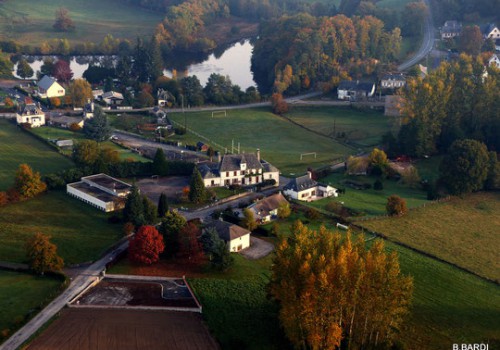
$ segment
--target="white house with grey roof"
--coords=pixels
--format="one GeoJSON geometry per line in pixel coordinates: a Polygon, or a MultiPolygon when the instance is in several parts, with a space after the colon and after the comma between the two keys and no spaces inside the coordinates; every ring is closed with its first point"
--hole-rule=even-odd
{"type": "Polygon", "coordinates": [[[373,96],[375,92],[375,83],[371,82],[355,81],[342,81],[339,85],[337,91],[339,100],[346,100],[353,101],[373,96]]]}
{"type": "Polygon", "coordinates": [[[32,102],[27,101],[24,105],[16,114],[16,120],[18,124],[27,123],[31,125],[31,127],[39,127],[45,124],[45,113],[41,110],[40,106],[32,102]]]}
{"type": "Polygon", "coordinates": [[[311,201],[323,198],[330,197],[337,197],[338,195],[337,189],[331,186],[316,182],[316,181],[311,178],[311,172],[308,172],[308,174],[303,176],[292,179],[283,189],[283,193],[293,199],[304,201],[311,201]]]}
{"type": "Polygon", "coordinates": [[[227,243],[229,251],[232,252],[238,252],[246,248],[250,247],[250,236],[251,232],[244,228],[234,224],[220,220],[216,220],[207,226],[207,228],[214,228],[221,239],[227,243]]]}
{"type": "Polygon", "coordinates": [[[248,186],[259,184],[267,180],[274,180],[276,185],[279,185],[279,170],[271,164],[260,159],[260,152],[258,149],[256,154],[249,153],[237,154],[225,154],[217,165],[199,164],[198,168],[201,174],[206,187],[216,187],[233,185],[248,186]]]}
{"type": "Polygon", "coordinates": [[[38,89],[38,95],[42,98],[48,98],[65,96],[65,89],[53,78],[46,75],[37,83],[38,89]]]}

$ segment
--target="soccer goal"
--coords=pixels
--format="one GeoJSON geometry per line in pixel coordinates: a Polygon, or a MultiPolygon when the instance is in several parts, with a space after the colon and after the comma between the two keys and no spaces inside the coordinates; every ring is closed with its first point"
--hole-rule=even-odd
{"type": "Polygon", "coordinates": [[[227,115],[227,110],[219,110],[217,111],[212,111],[212,118],[214,118],[214,116],[221,115],[223,114],[224,117],[228,116],[227,115]]]}
{"type": "Polygon", "coordinates": [[[314,156],[314,159],[318,158],[317,157],[317,153],[315,152],[310,152],[308,153],[301,153],[300,156],[300,160],[303,160],[304,157],[310,156],[314,156]]]}

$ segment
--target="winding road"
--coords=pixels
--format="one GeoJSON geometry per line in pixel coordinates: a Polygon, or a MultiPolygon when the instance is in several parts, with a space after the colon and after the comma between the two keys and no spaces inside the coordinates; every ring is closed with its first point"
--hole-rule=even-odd
{"type": "Polygon", "coordinates": [[[424,0],[425,5],[426,5],[428,10],[427,15],[424,21],[424,33],[422,43],[419,49],[415,55],[400,65],[398,67],[398,71],[403,71],[418,63],[420,61],[433,49],[434,43],[434,29],[432,15],[432,10],[430,5],[429,0],[424,0]]]}

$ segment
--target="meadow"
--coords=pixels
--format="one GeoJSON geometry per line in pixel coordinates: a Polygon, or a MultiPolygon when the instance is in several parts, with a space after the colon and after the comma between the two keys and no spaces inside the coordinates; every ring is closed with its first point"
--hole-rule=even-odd
{"type": "Polygon", "coordinates": [[[331,137],[337,137],[344,134],[338,140],[352,145],[365,151],[369,151],[381,141],[382,135],[390,131],[394,123],[393,118],[384,116],[383,113],[369,110],[360,110],[347,107],[298,107],[294,106],[286,116],[295,122],[307,128],[331,137]]]}
{"type": "Polygon", "coordinates": [[[52,236],[51,241],[58,246],[58,254],[64,259],[66,265],[87,262],[95,260],[116,241],[122,237],[121,224],[112,224],[107,221],[108,215],[91,206],[71,197],[63,192],[56,191],[47,193],[27,201],[10,204],[0,209],[0,255],[2,260],[17,262],[25,262],[25,241],[34,234],[40,232],[52,236]]]}
{"type": "Polygon", "coordinates": [[[50,1],[10,0],[0,2],[0,40],[13,39],[24,45],[40,46],[41,42],[56,38],[67,38],[71,43],[100,42],[108,33],[114,37],[134,40],[138,37],[148,37],[153,34],[155,26],[163,20],[164,14],[158,12],[148,11],[140,7],[125,3],[119,0],[87,0],[83,1],[77,0],[54,0],[50,1]],[[56,32],[52,27],[55,20],[55,11],[61,7],[67,8],[76,28],[74,32],[56,32]]]}
{"type": "Polygon", "coordinates": [[[4,329],[8,336],[16,329],[26,322],[25,321],[39,311],[42,306],[56,295],[62,286],[62,281],[54,277],[46,276],[37,276],[26,273],[0,270],[0,331],[3,331],[0,335],[0,344],[4,335],[4,329]]]}
{"type": "Polygon", "coordinates": [[[74,166],[73,162],[69,159],[59,154],[50,146],[19,129],[16,125],[5,120],[0,120],[0,190],[6,190],[14,184],[14,177],[20,163],[26,163],[31,166],[34,170],[40,172],[42,175],[63,170],[74,166]]]}
{"type": "Polygon", "coordinates": [[[305,172],[309,166],[316,167],[330,163],[335,159],[343,157],[347,154],[354,153],[354,150],[339,143],[327,137],[324,137],[304,129],[262,108],[255,109],[233,110],[227,110],[227,117],[220,114],[216,115],[212,118],[212,112],[172,113],[168,114],[170,119],[178,123],[176,126],[187,124],[188,131],[187,135],[172,137],[184,143],[194,144],[199,141],[207,142],[217,149],[226,148],[230,151],[233,140],[236,148],[240,142],[240,152],[254,152],[259,148],[263,158],[279,168],[284,175],[297,175],[305,172]],[[311,152],[316,152],[316,159],[313,155],[305,156],[300,161],[300,154],[311,152]],[[198,136],[189,131],[195,131],[211,141],[204,140],[198,136]]]}
{"type": "Polygon", "coordinates": [[[454,197],[450,201],[426,206],[412,211],[400,218],[382,218],[357,223],[367,229],[382,233],[391,239],[426,252],[490,279],[500,282],[500,262],[498,258],[498,253],[500,225],[500,193],[491,192],[489,193],[479,193],[467,195],[462,198],[454,197]]]}
{"type": "MultiPolygon", "coordinates": [[[[43,138],[48,139],[72,139],[75,143],[81,140],[85,140],[85,135],[81,132],[74,132],[70,130],[66,129],[54,128],[56,127],[42,126],[44,127],[35,128],[30,131],[43,138]]],[[[135,153],[128,149],[120,146],[110,141],[106,141],[99,144],[101,148],[109,148],[118,152],[120,159],[125,160],[141,161],[145,162],[149,160],[136,153],[135,153]]],[[[70,155],[72,150],[67,150],[67,154],[70,155]]]]}

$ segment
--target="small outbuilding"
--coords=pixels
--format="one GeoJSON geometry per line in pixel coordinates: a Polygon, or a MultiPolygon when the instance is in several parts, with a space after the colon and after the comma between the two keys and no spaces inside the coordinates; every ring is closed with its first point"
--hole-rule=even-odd
{"type": "Polygon", "coordinates": [[[266,223],[271,221],[277,217],[279,207],[285,204],[289,204],[285,197],[280,192],[275,194],[261,200],[253,204],[248,207],[253,213],[256,220],[261,223],[266,223]]]}
{"type": "Polygon", "coordinates": [[[319,183],[312,179],[310,171],[308,174],[291,180],[283,189],[284,194],[294,199],[304,201],[310,201],[317,200],[322,198],[331,197],[337,197],[338,195],[337,189],[331,186],[325,184],[319,183]]]}

